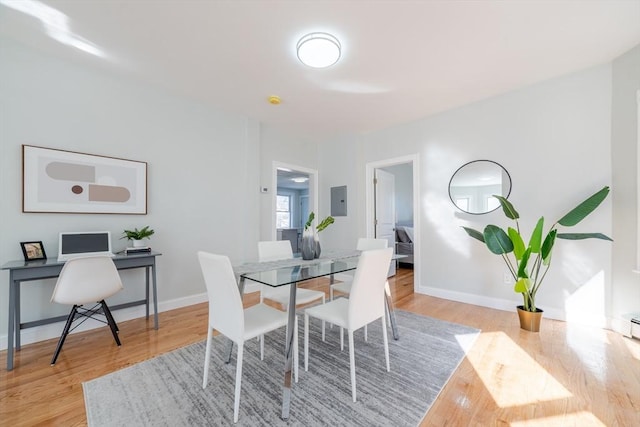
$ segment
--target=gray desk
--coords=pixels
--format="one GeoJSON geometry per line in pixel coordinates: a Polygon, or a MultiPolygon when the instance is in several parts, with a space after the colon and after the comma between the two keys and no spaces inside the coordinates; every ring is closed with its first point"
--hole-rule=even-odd
{"type": "MultiPolygon", "coordinates": [[[[8,262],[1,267],[2,270],[9,270],[9,279],[10,283],[9,298],[8,342],[7,351],[7,370],[13,370],[14,349],[20,351],[20,330],[41,325],[57,322],[66,320],[67,316],[61,316],[29,322],[21,323],[20,316],[21,301],[20,296],[20,288],[21,282],[45,279],[58,277],[65,262],[59,262],[55,259],[48,259],[25,262],[21,260],[8,262]]],[[[118,270],[122,270],[138,268],[145,268],[146,295],[144,300],[140,300],[109,307],[113,310],[146,304],[146,317],[149,318],[150,272],[153,291],[154,319],[154,327],[158,330],[158,313],[155,257],[163,254],[156,252],[149,253],[126,255],[122,254],[116,255],[113,259],[118,270]]]]}

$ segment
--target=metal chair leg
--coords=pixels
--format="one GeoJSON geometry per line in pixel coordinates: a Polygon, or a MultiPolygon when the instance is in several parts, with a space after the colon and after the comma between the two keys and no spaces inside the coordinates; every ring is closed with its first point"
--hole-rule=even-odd
{"type": "Polygon", "coordinates": [[[122,346],[118,336],[118,332],[119,330],[110,310],[104,300],[103,299],[100,303],[104,312],[106,318],[112,332],[112,334],[118,346],[122,346]]]}
{"type": "Polygon", "coordinates": [[[62,347],[68,334],[76,314],[78,306],[74,305],[68,317],[64,328],[61,336],[59,340],[51,362],[52,367],[56,362],[62,347]]]}

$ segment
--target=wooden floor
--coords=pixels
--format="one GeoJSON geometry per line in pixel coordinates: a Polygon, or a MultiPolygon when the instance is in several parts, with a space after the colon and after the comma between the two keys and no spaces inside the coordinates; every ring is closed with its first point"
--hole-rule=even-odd
{"type": "MultiPolygon", "coordinates": [[[[478,328],[482,331],[474,346],[448,383],[420,425],[429,426],[640,426],[640,341],[625,338],[614,332],[576,326],[559,321],[543,320],[541,333],[530,333],[519,329],[516,314],[448,301],[413,293],[412,270],[401,269],[391,282],[396,308],[478,328]]],[[[0,352],[0,426],[28,426],[37,425],[60,426],[87,425],[81,383],[206,338],[207,304],[200,304],[160,314],[160,330],[153,330],[153,320],[140,319],[119,323],[122,347],[116,347],[107,327],[69,336],[55,367],[48,365],[57,340],[51,340],[25,346],[16,354],[14,371],[6,372],[6,351],[0,352]]],[[[327,290],[327,281],[318,279],[311,287],[327,290]]],[[[256,293],[245,296],[246,305],[256,303],[256,293]]]]}

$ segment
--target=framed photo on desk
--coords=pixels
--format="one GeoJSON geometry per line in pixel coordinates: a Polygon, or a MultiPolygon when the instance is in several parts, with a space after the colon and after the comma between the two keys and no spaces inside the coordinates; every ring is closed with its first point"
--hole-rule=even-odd
{"type": "Polygon", "coordinates": [[[42,241],[33,241],[29,242],[20,242],[25,261],[40,260],[47,259],[46,255],[42,241]]]}

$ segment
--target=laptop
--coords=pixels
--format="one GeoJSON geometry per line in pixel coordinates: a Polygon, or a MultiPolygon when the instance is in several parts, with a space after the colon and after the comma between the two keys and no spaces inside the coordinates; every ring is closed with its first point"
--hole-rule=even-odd
{"type": "Polygon", "coordinates": [[[59,244],[58,261],[63,262],[73,258],[88,256],[96,256],[100,255],[113,256],[111,245],[111,237],[109,231],[101,231],[97,232],[61,232],[59,235],[59,244]]]}

